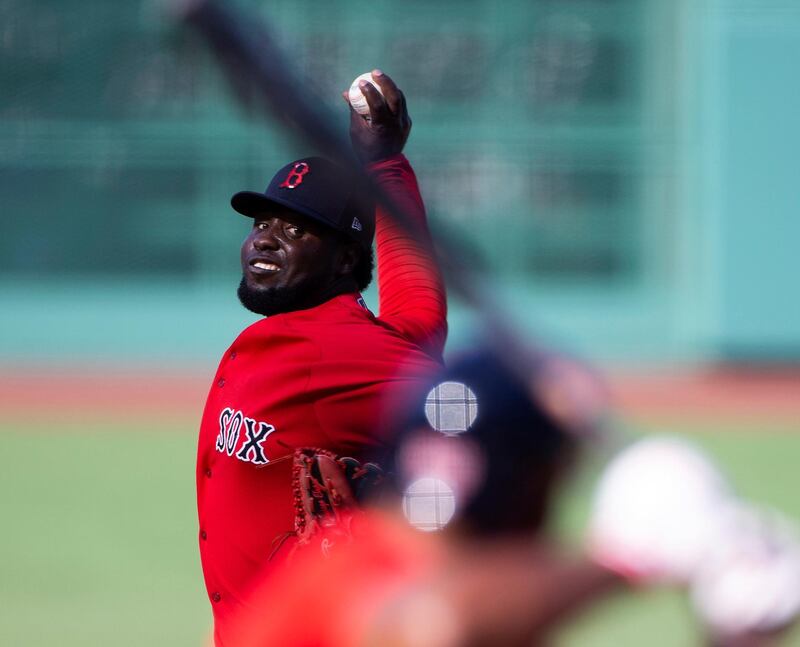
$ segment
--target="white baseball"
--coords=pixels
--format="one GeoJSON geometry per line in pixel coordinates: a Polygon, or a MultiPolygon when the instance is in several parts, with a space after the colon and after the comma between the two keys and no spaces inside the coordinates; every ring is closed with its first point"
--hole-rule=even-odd
{"type": "Polygon", "coordinates": [[[369,106],[365,97],[359,87],[359,83],[363,80],[370,83],[383,95],[380,86],[374,81],[370,72],[359,75],[353,82],[350,87],[348,95],[350,103],[355,111],[362,116],[369,117],[370,113],[369,106]]]}

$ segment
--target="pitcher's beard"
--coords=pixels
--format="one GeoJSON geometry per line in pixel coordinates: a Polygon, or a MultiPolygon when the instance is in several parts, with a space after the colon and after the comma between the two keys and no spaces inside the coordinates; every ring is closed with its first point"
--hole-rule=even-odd
{"type": "Polygon", "coordinates": [[[244,276],[242,278],[237,291],[238,297],[242,305],[247,309],[253,312],[264,316],[268,316],[296,310],[303,308],[299,292],[296,288],[290,287],[255,289],[249,287],[244,276]]]}

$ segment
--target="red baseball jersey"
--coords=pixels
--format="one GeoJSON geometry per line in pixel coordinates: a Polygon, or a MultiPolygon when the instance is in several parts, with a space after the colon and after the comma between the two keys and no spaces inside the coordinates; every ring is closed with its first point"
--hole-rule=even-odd
{"type": "MultiPolygon", "coordinates": [[[[289,534],[294,522],[290,456],[296,447],[323,447],[337,453],[359,457],[383,442],[386,409],[420,388],[439,367],[446,333],[445,290],[427,240],[414,240],[378,210],[376,236],[381,317],[375,318],[358,294],[343,294],[313,308],[263,318],[244,330],[225,353],[212,383],[201,423],[196,471],[201,562],[215,621],[215,644],[225,645],[229,619],[242,605],[256,576],[262,578],[288,554],[295,543],[289,534]]],[[[371,169],[376,179],[424,225],[425,213],[414,175],[405,157],[401,155],[376,163],[371,169]]]]}

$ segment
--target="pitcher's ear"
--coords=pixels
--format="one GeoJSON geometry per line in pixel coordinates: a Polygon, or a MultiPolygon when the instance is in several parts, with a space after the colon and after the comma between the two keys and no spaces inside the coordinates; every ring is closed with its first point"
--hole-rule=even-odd
{"type": "Polygon", "coordinates": [[[337,265],[336,270],[339,276],[344,276],[353,273],[363,252],[357,242],[347,240],[340,247],[337,256],[337,265]]]}

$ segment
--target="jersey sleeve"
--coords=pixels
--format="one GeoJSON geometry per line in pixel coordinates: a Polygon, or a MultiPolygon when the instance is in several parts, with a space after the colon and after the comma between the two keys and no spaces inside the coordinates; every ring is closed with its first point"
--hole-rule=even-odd
{"type": "Polygon", "coordinates": [[[412,236],[398,225],[382,207],[378,207],[376,213],[376,239],[379,301],[379,320],[392,328],[436,358],[441,358],[447,334],[447,311],[445,286],[435,255],[427,225],[425,209],[414,172],[406,157],[401,154],[371,164],[368,169],[374,180],[379,184],[416,224],[420,235],[412,236]]]}

